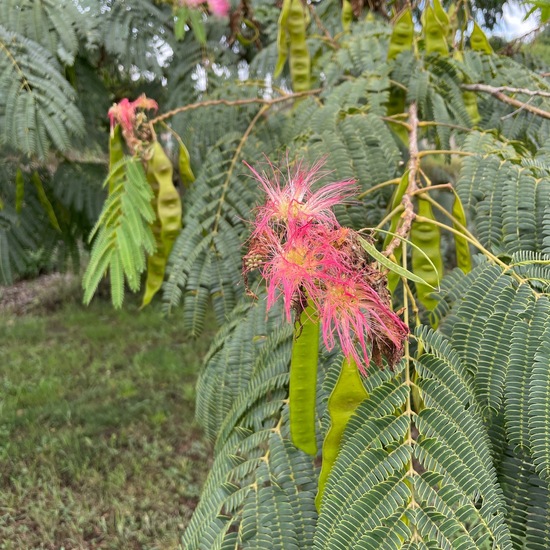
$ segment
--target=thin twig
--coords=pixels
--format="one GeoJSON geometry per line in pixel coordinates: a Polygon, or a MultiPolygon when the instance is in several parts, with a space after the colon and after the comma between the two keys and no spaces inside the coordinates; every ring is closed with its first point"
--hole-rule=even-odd
{"type": "Polygon", "coordinates": [[[271,106],[271,104],[264,104],[256,114],[243,135],[236,149],[232,159],[223,184],[217,211],[215,216],[215,220],[212,232],[214,234],[218,233],[219,222],[222,212],[222,205],[224,201],[236,163],[248,138],[257,122],[261,117],[271,106]]]}
{"type": "Polygon", "coordinates": [[[503,86],[495,87],[489,85],[481,84],[465,84],[461,87],[468,90],[477,91],[483,91],[489,93],[500,92],[504,92],[516,94],[521,94],[531,96],[550,97],[550,92],[539,90],[533,90],[525,88],[519,88],[507,86],[503,86]]]}
{"type": "Polygon", "coordinates": [[[193,110],[199,108],[222,105],[229,106],[239,106],[251,104],[261,104],[270,106],[279,103],[303,97],[320,93],[322,89],[314,89],[285,95],[271,99],[257,98],[249,98],[237,100],[228,100],[224,99],[214,100],[209,100],[182,106],[162,114],[150,120],[149,123],[153,125],[185,111],[193,110]]]}
{"type": "Polygon", "coordinates": [[[395,249],[402,241],[399,237],[404,238],[408,236],[415,214],[412,200],[412,196],[418,189],[416,180],[420,162],[418,147],[418,119],[417,106],[416,102],[412,102],[409,107],[409,157],[408,168],[409,172],[408,179],[408,185],[403,195],[401,203],[404,209],[401,219],[401,224],[396,231],[396,235],[389,244],[383,253],[387,256],[391,255],[395,249]]]}
{"type": "Polygon", "coordinates": [[[308,3],[308,7],[311,15],[315,21],[315,24],[324,35],[325,39],[330,42],[334,49],[340,49],[340,44],[334,40],[327,28],[323,24],[316,11],[313,5],[308,3]]]}
{"type": "Polygon", "coordinates": [[[447,155],[468,156],[475,156],[476,153],[466,151],[456,150],[426,150],[419,152],[418,157],[421,158],[432,155],[447,155]]]}
{"type": "Polygon", "coordinates": [[[515,107],[520,108],[543,118],[550,119],[550,112],[528,104],[527,102],[521,101],[504,94],[503,91],[528,95],[530,97],[535,96],[550,97],[550,92],[546,92],[534,90],[530,90],[521,88],[513,88],[505,86],[499,87],[494,87],[489,85],[479,84],[463,84],[461,87],[466,90],[470,91],[488,93],[502,102],[515,107]]]}
{"type": "Polygon", "coordinates": [[[445,127],[462,131],[467,132],[472,132],[474,128],[471,128],[454,124],[446,123],[435,121],[419,121],[419,127],[427,127],[438,126],[445,127]]]}
{"type": "Polygon", "coordinates": [[[427,192],[431,192],[431,191],[444,189],[447,190],[453,189],[453,187],[451,183],[445,183],[443,184],[431,185],[429,186],[420,188],[413,192],[412,195],[422,194],[427,192]]]}
{"type": "Polygon", "coordinates": [[[365,191],[361,193],[357,196],[358,200],[363,198],[369,194],[374,192],[380,189],[390,185],[394,185],[398,184],[401,180],[401,178],[393,178],[395,179],[388,180],[373,186],[365,191]]]}

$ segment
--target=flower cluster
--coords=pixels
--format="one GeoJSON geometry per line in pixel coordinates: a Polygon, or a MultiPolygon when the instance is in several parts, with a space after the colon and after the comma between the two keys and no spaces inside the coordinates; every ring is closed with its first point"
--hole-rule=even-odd
{"type": "Polygon", "coordinates": [[[146,120],[143,110],[158,110],[158,103],[143,94],[134,101],[130,101],[124,97],[120,102],[112,105],[108,112],[108,116],[110,120],[111,132],[117,123],[121,126],[123,136],[132,152],[139,149],[140,143],[147,140],[147,136],[143,135],[143,124],[146,120]]]}
{"type": "Polygon", "coordinates": [[[272,167],[272,175],[262,174],[249,167],[267,195],[266,203],[258,208],[244,263],[245,277],[252,269],[258,269],[267,282],[268,309],[282,296],[288,321],[292,320],[292,309],[298,317],[310,300],[319,312],[324,342],[329,350],[333,348],[337,337],[346,357],[354,359],[364,374],[371,358],[379,365],[384,355],[392,367],[402,356],[408,328],[391,309],[384,275],[375,267],[361,245],[359,235],[351,229],[340,226],[331,208],[349,199],[356,191],[354,181],[335,182],[313,191],[312,186],[319,178],[322,164],[318,163],[308,170],[300,163],[285,175],[272,167]]]}

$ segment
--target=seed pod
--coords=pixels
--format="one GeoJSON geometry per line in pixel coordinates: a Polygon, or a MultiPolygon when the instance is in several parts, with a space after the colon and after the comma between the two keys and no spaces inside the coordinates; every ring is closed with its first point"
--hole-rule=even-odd
{"type": "Polygon", "coordinates": [[[470,43],[472,50],[484,52],[492,55],[493,50],[486,36],[482,30],[476,22],[474,22],[474,27],[470,39],[470,43]]]}
{"type": "Polygon", "coordinates": [[[434,0],[434,13],[436,17],[443,29],[446,40],[450,35],[450,19],[448,14],[444,10],[441,4],[440,0],[434,0]]]}
{"type": "Polygon", "coordinates": [[[328,400],[327,409],[330,416],[331,425],[323,443],[322,454],[322,467],[319,479],[317,495],[315,501],[317,509],[319,512],[327,480],[336,460],[341,444],[343,434],[350,418],[357,408],[369,396],[361,380],[356,363],[351,359],[345,359],[337,382],[328,400]]]}
{"type": "Polygon", "coordinates": [[[296,328],[295,339],[293,344],[290,369],[289,402],[290,430],[293,444],[298,448],[311,455],[316,455],[317,449],[315,426],[318,353],[319,337],[319,323],[318,312],[312,304],[308,304],[300,317],[300,326],[296,328]]]}
{"type": "MultiPolygon", "coordinates": [[[[469,273],[472,269],[472,265],[469,244],[465,238],[455,233],[454,235],[457,265],[465,274],[469,273]]],[[[466,227],[467,223],[465,212],[463,206],[457,193],[454,191],[454,202],[452,212],[453,217],[464,227],[466,227]]],[[[461,227],[453,223],[453,228],[462,233],[461,227]]]]}
{"type": "Polygon", "coordinates": [[[409,51],[413,48],[414,31],[414,27],[411,10],[408,8],[403,11],[395,21],[389,45],[387,59],[395,59],[402,51],[409,51]]]}
{"type": "Polygon", "coordinates": [[[153,202],[157,216],[151,227],[156,243],[156,252],[147,258],[147,276],[146,285],[141,308],[145,307],[162,286],[168,258],[174,242],[181,229],[181,219],[182,215],[181,200],[179,194],[175,188],[172,179],[173,171],[172,164],[160,144],[156,141],[153,145],[151,157],[147,165],[146,175],[154,194],[153,202]]]}
{"type": "Polygon", "coordinates": [[[48,198],[41,181],[39,174],[35,170],[31,177],[33,183],[36,189],[39,201],[46,212],[47,215],[52,226],[59,232],[62,232],[54,210],[52,204],[48,198]]]}
{"type": "Polygon", "coordinates": [[[16,185],[15,204],[15,208],[18,215],[21,211],[23,206],[24,196],[24,180],[22,172],[20,168],[18,168],[16,173],[16,177],[15,181],[16,185]]]}
{"type": "MultiPolygon", "coordinates": [[[[415,219],[411,225],[410,239],[412,243],[422,250],[424,255],[417,249],[413,247],[411,254],[412,272],[422,278],[427,284],[415,283],[418,299],[429,311],[433,310],[438,303],[436,299],[430,296],[434,286],[436,289],[443,274],[443,266],[441,254],[441,237],[439,227],[427,221],[419,221],[415,219]]],[[[418,215],[431,220],[435,220],[431,204],[425,199],[418,197],[418,215]]]]}
{"type": "Polygon", "coordinates": [[[278,50],[278,57],[274,73],[274,78],[278,78],[280,75],[284,67],[288,57],[289,49],[289,36],[287,30],[287,23],[291,5],[291,0],[283,0],[281,11],[278,22],[277,46],[278,50]]]}
{"type": "MultiPolygon", "coordinates": [[[[481,119],[478,108],[477,99],[477,95],[473,92],[466,90],[462,92],[462,96],[466,110],[471,120],[474,125],[478,124],[481,119]]],[[[462,63],[463,61],[463,54],[459,49],[454,51],[453,58],[462,63]]]]}
{"type": "Polygon", "coordinates": [[[306,33],[307,19],[304,7],[301,0],[291,0],[290,10],[287,21],[287,27],[289,38],[290,70],[294,91],[297,92],[305,91],[310,89],[310,69],[311,63],[310,56],[306,41],[306,33]]]}
{"type": "Polygon", "coordinates": [[[179,158],[178,160],[180,177],[182,182],[186,187],[195,181],[195,177],[192,171],[190,161],[190,156],[188,150],[183,142],[179,141],[179,158]]]}
{"type": "Polygon", "coordinates": [[[175,240],[181,230],[182,224],[182,209],[180,196],[173,183],[173,169],[172,164],[158,141],[154,141],[151,159],[148,161],[147,170],[147,174],[158,183],[158,196],[156,208],[157,214],[161,224],[161,239],[165,248],[166,254],[168,256],[175,240]]]}
{"type": "Polygon", "coordinates": [[[346,33],[349,31],[351,24],[353,20],[353,8],[350,0],[343,0],[342,6],[341,19],[343,29],[346,33]]]}
{"type": "Polygon", "coordinates": [[[424,13],[424,27],[425,49],[426,53],[428,54],[436,52],[443,56],[448,56],[448,47],[446,38],[447,32],[446,30],[436,16],[434,9],[429,4],[424,13]]]}
{"type": "Polygon", "coordinates": [[[157,248],[154,254],[148,256],[147,261],[147,276],[141,308],[149,304],[156,293],[161,289],[164,279],[165,271],[167,263],[167,256],[161,238],[161,225],[158,218],[153,223],[151,227],[155,240],[157,248]]]}

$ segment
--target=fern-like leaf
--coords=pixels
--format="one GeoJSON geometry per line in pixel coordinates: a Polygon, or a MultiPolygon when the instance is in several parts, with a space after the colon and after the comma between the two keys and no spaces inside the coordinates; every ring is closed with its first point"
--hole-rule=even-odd
{"type": "Polygon", "coordinates": [[[29,155],[36,155],[43,159],[51,146],[64,151],[69,145],[71,134],[80,135],[84,129],[84,120],[75,105],[76,97],[74,91],[62,74],[62,69],[53,56],[41,45],[0,25],[0,116],[3,122],[1,141],[10,145],[29,155]]]}

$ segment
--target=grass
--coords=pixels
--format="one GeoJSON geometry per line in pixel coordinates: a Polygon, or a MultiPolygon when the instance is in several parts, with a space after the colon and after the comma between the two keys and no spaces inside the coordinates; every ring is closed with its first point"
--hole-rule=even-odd
{"type": "Polygon", "coordinates": [[[54,312],[17,317],[4,315],[0,318],[0,549],[177,549],[180,535],[196,504],[199,491],[207,470],[209,452],[193,419],[194,385],[201,358],[210,338],[204,337],[195,342],[186,337],[176,317],[164,319],[156,308],[139,312],[132,303],[116,313],[108,303],[97,302],[88,308],[70,302],[54,312]]]}

